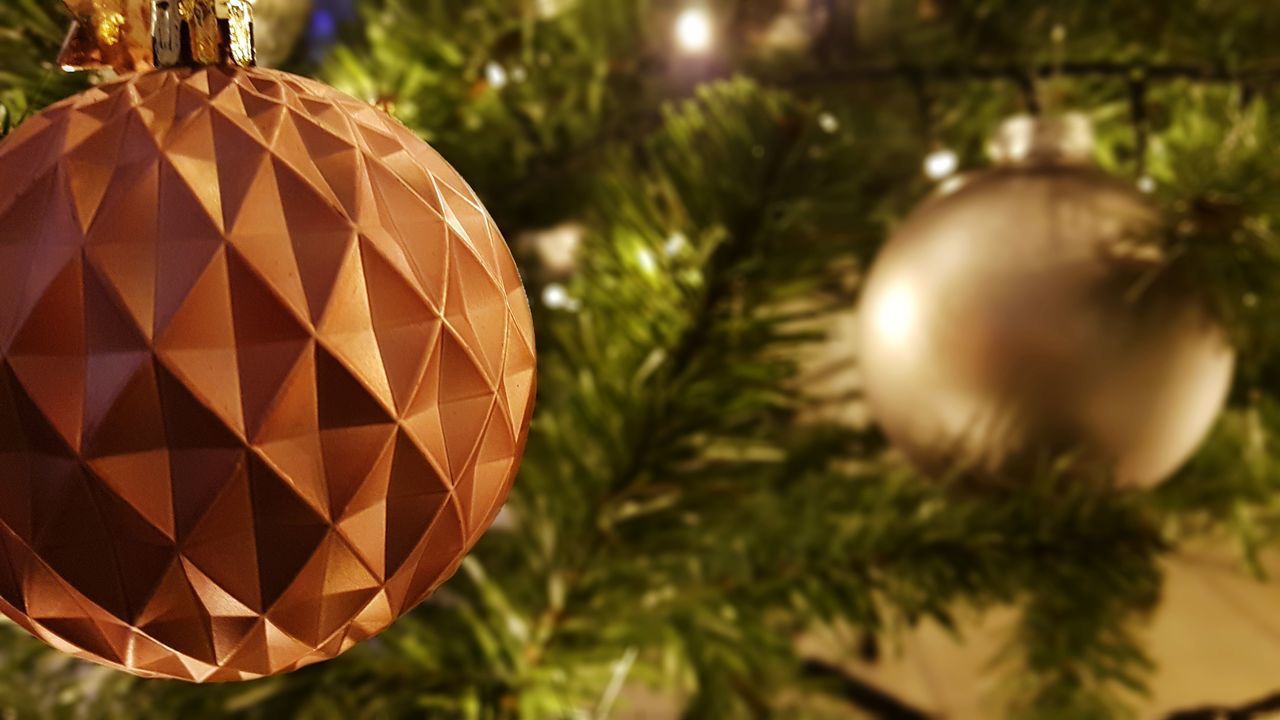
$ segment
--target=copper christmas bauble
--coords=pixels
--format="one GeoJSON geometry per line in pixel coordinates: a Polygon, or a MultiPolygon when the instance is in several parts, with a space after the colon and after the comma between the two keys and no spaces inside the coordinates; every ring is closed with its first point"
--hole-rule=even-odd
{"type": "Polygon", "coordinates": [[[995,144],[996,167],[949,183],[904,221],[870,271],[861,304],[861,365],[871,410],[893,443],[926,471],[1021,477],[1044,469],[1049,462],[1068,454],[1076,467],[1100,471],[1122,484],[1148,486],[1170,475],[1198,445],[1218,412],[1230,384],[1234,357],[1222,330],[1164,258],[1153,239],[1157,215],[1129,184],[1110,178],[1089,163],[1092,142],[1087,123],[1076,115],[1054,120],[1015,119],[1005,126],[995,144]]]}
{"type": "Polygon", "coordinates": [[[0,582],[0,609],[26,630],[65,651],[140,674],[203,681],[237,680],[283,672],[336,655],[391,624],[448,578],[496,515],[510,489],[528,430],[535,380],[532,322],[518,273],[498,230],[472,190],[440,156],[386,114],[317,82],[267,70],[210,67],[155,71],[104,84],[34,116],[0,146],[0,582]]]}

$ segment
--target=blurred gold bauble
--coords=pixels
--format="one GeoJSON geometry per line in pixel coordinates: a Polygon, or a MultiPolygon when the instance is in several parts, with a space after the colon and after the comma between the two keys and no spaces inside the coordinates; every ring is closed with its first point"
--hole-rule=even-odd
{"type": "Polygon", "coordinates": [[[1003,126],[992,146],[995,168],[949,181],[906,220],[876,261],[867,280],[862,303],[861,361],[871,410],[894,444],[924,470],[1007,477],[1029,474],[1045,460],[1070,453],[1079,467],[1105,471],[1123,485],[1152,486],[1174,472],[1196,448],[1215,418],[1229,387],[1235,358],[1222,331],[1152,242],[1157,215],[1132,186],[1107,176],[1091,164],[1092,134],[1085,118],[1071,115],[1052,120],[1012,119],[1003,126]]]}

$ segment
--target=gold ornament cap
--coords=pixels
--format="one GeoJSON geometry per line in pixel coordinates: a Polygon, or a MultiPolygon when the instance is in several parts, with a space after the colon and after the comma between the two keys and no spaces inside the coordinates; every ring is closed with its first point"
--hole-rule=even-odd
{"type": "Polygon", "coordinates": [[[119,73],[140,72],[155,68],[208,65],[234,65],[249,67],[255,64],[252,10],[252,0],[63,0],[75,20],[59,56],[59,64],[67,71],[111,69],[119,73]]]}
{"type": "Polygon", "coordinates": [[[1009,118],[1002,123],[988,145],[988,153],[995,164],[1007,166],[1037,164],[1092,165],[1095,139],[1091,121],[1086,115],[1079,113],[1067,113],[1059,116],[1047,117],[1020,115],[1009,118]]]}

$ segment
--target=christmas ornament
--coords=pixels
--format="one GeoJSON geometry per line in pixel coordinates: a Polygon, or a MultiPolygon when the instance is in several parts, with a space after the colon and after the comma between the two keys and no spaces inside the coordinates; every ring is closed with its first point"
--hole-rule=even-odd
{"type": "Polygon", "coordinates": [[[132,22],[150,23],[149,5],[128,1],[123,8],[96,1],[70,37],[67,65],[115,57],[121,70],[159,63],[163,44],[179,66],[126,76],[61,103],[26,121],[0,149],[0,348],[0,609],[26,630],[65,651],[142,675],[209,681],[237,680],[283,672],[336,655],[388,626],[446,580],[496,516],[510,488],[527,432],[534,389],[533,326],[517,270],[496,227],[468,186],[440,156],[385,114],[315,81],[240,65],[252,26],[211,2],[157,9],[154,47],[137,47],[132,22]],[[100,12],[125,19],[117,33],[86,32],[100,12]],[[216,36],[201,36],[206,13],[215,13],[216,36]],[[200,53],[217,55],[218,65],[197,67],[200,53]]]}
{"type": "Polygon", "coordinates": [[[1005,125],[993,146],[994,169],[953,179],[908,218],[877,259],[867,279],[862,304],[861,361],[871,410],[896,446],[928,472],[970,471],[989,476],[1031,473],[1047,459],[1071,452],[1080,466],[1107,470],[1122,484],[1151,485],[1170,475],[1198,445],[1226,397],[1235,358],[1220,328],[1168,266],[1153,238],[1157,216],[1130,185],[1107,177],[1089,163],[1093,140],[1087,121],[1076,115],[1053,120],[1014,119],[1005,125]]]}

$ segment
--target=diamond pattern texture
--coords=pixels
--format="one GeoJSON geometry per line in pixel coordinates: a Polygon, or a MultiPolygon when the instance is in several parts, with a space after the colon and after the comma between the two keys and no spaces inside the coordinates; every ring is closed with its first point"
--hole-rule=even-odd
{"type": "Polygon", "coordinates": [[[437,153],[384,113],[314,81],[261,69],[203,68],[153,72],[107,83],[40,113],[0,145],[0,481],[0,609],[29,632],[67,652],[142,675],[205,681],[241,680],[283,672],[336,655],[387,627],[446,580],[497,514],[511,486],[527,433],[536,379],[532,321],[516,267],[497,229],[471,189],[437,153]]]}

